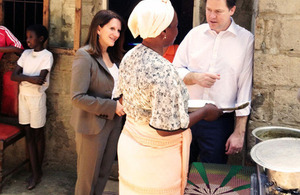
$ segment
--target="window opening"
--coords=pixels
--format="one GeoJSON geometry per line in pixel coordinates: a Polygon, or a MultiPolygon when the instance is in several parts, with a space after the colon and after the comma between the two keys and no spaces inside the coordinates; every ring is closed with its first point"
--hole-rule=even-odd
{"type": "Polygon", "coordinates": [[[43,0],[3,0],[4,20],[4,26],[6,26],[22,43],[24,47],[27,47],[26,40],[26,29],[29,25],[36,24],[43,24],[43,0]]]}

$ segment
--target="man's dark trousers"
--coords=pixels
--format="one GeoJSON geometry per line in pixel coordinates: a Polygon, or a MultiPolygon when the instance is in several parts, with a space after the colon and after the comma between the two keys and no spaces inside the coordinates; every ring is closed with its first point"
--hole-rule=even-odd
{"type": "Polygon", "coordinates": [[[191,127],[192,133],[192,141],[190,149],[190,164],[198,161],[198,157],[200,154],[200,162],[211,163],[226,164],[228,157],[225,153],[225,146],[226,142],[229,137],[233,132],[234,128],[234,124],[235,114],[234,112],[228,113],[223,114],[220,118],[215,121],[210,122],[203,120],[200,121],[191,127]]]}

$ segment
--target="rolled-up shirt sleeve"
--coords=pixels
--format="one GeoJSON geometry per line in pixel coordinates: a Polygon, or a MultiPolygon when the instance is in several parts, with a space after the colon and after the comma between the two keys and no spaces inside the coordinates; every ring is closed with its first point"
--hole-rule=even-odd
{"type": "MultiPolygon", "coordinates": [[[[243,66],[243,72],[239,75],[238,84],[237,97],[237,101],[236,106],[238,106],[248,101],[250,102],[251,100],[252,87],[253,67],[253,50],[254,40],[253,36],[250,36],[247,45],[247,49],[243,66]]],[[[245,108],[240,110],[236,110],[236,116],[246,116],[250,114],[250,108],[251,108],[250,104],[245,108]]]]}

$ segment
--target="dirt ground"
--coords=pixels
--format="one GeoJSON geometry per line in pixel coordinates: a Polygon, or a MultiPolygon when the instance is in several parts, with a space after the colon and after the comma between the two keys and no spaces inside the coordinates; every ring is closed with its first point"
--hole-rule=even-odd
{"type": "MultiPolygon", "coordinates": [[[[4,183],[1,195],[74,195],[74,190],[76,179],[76,172],[72,171],[59,171],[47,166],[44,169],[44,174],[41,182],[34,189],[30,191],[26,189],[26,184],[25,179],[31,174],[25,167],[21,169],[17,172],[12,175],[8,176],[4,183]]],[[[109,180],[106,186],[105,191],[102,195],[118,195],[118,182],[116,181],[109,180]]],[[[117,164],[114,163],[112,171],[117,173],[117,164]]]]}
{"type": "MultiPolygon", "coordinates": [[[[57,170],[57,167],[52,167],[49,165],[45,165],[43,171],[44,169],[44,174],[41,183],[36,186],[36,188],[30,191],[26,189],[26,184],[25,180],[31,173],[24,167],[20,170],[7,178],[4,183],[1,195],[74,195],[74,189],[76,181],[76,171],[72,170],[73,171],[67,170],[57,170]]],[[[108,180],[105,190],[103,195],[118,195],[119,186],[118,185],[118,181],[108,180]]],[[[118,165],[116,160],[113,165],[111,175],[117,177],[118,173],[118,165]]],[[[242,162],[241,156],[236,156],[233,158],[228,159],[234,163],[231,164],[240,164],[236,163],[238,159],[242,162]]]]}

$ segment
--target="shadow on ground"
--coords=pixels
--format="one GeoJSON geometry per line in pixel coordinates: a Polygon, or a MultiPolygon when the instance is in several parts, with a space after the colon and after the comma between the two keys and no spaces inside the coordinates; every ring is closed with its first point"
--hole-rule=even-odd
{"type": "MultiPolygon", "coordinates": [[[[30,172],[24,168],[20,170],[12,175],[6,178],[4,182],[2,191],[1,195],[74,195],[74,189],[76,181],[76,171],[59,171],[49,167],[44,167],[44,174],[41,182],[34,189],[30,191],[26,189],[26,184],[25,180],[30,174],[30,172]]],[[[102,195],[118,195],[118,182],[116,181],[109,180],[106,186],[105,191],[102,195]]],[[[116,172],[117,166],[118,165],[114,164],[112,172],[116,172]]]]}

